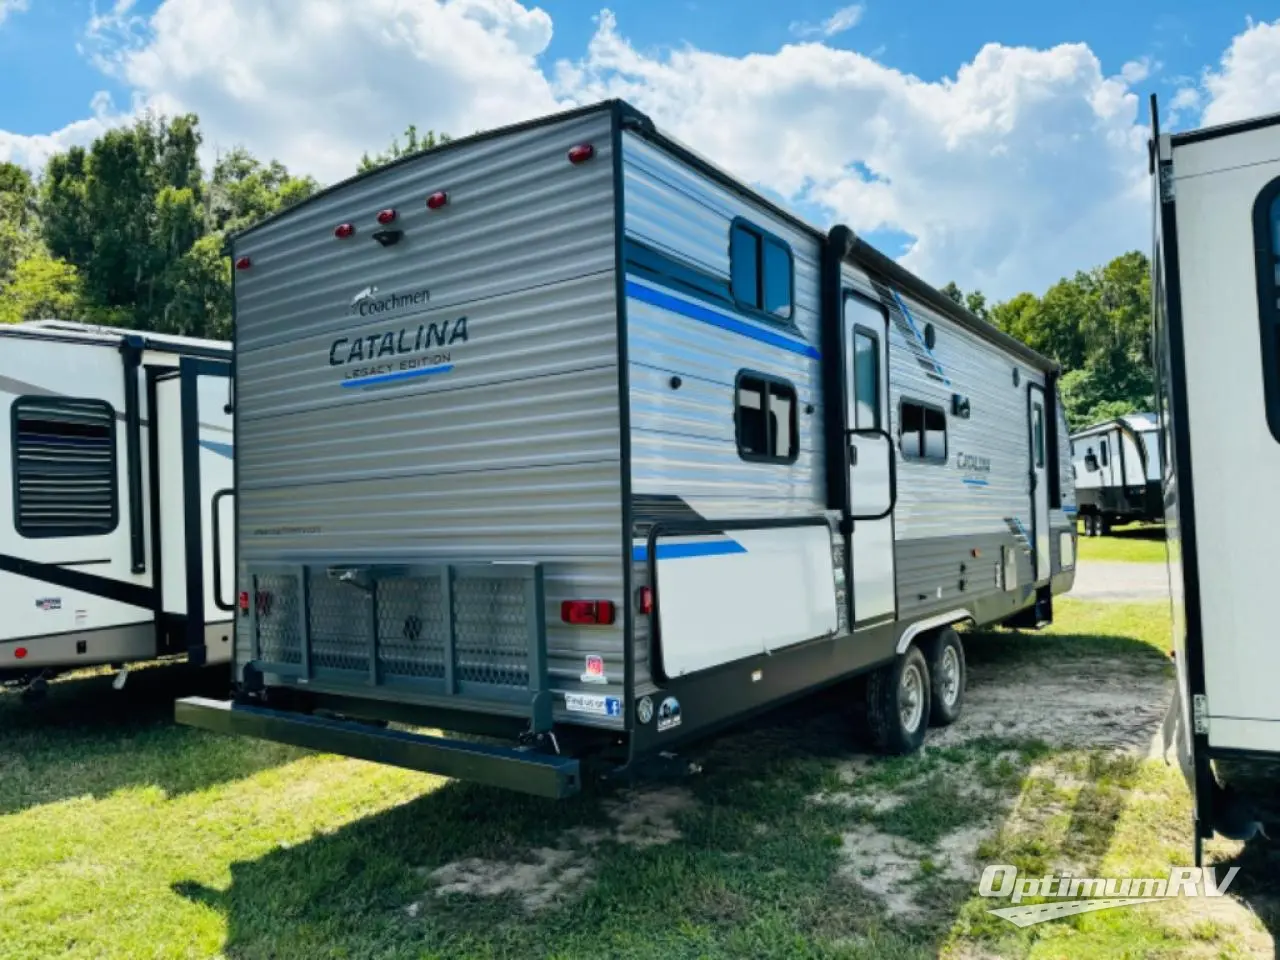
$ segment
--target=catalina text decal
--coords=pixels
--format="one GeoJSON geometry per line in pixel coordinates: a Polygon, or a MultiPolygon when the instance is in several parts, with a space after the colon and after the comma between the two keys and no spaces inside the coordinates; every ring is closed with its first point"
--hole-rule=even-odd
{"type": "Polygon", "coordinates": [[[461,316],[454,320],[430,323],[361,335],[341,336],[332,341],[328,355],[329,366],[344,368],[341,386],[347,388],[371,386],[434,374],[448,373],[453,367],[453,346],[468,342],[467,316],[461,316]]]}

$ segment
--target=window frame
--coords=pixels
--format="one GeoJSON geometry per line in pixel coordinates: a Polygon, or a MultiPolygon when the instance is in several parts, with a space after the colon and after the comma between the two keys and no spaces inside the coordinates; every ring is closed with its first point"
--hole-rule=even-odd
{"type": "Polygon", "coordinates": [[[796,296],[795,257],[790,244],[781,237],[767,230],[745,217],[737,216],[730,221],[728,236],[729,276],[729,294],[735,308],[752,316],[760,318],[770,323],[795,329],[796,296]],[[740,229],[759,238],[756,260],[756,282],[758,303],[741,300],[738,296],[737,286],[734,281],[735,274],[734,237],[740,229]],[[771,312],[764,306],[768,303],[765,247],[771,243],[784,251],[788,262],[788,310],[785,316],[771,312]]]}
{"type": "Polygon", "coordinates": [[[739,370],[735,378],[733,392],[734,426],[735,442],[739,458],[745,462],[791,465],[798,460],[801,448],[799,407],[801,402],[798,389],[793,382],[785,378],[765,373],[752,369],[745,368],[739,370]],[[779,456],[767,453],[762,454],[744,450],[742,439],[742,423],[740,397],[743,379],[759,380],[763,385],[762,401],[766,427],[766,446],[772,451],[775,437],[770,433],[772,387],[777,386],[785,388],[791,392],[793,399],[789,420],[795,451],[786,456],[779,456]]]}
{"type": "Polygon", "coordinates": [[[949,462],[949,429],[945,407],[919,400],[912,397],[901,396],[898,403],[897,444],[899,451],[904,460],[922,464],[943,465],[949,462]],[[923,453],[924,445],[924,427],[923,412],[932,410],[943,417],[943,453],[941,457],[928,456],[923,453]],[[908,453],[903,444],[903,409],[907,404],[920,408],[922,413],[919,453],[908,453]]]}
{"type": "Polygon", "coordinates": [[[109,401],[94,397],[67,397],[24,394],[15,397],[10,405],[10,444],[12,495],[12,520],[14,529],[18,536],[27,540],[49,540],[112,535],[120,526],[120,488],[117,421],[117,411],[109,401]],[[42,533],[25,529],[22,520],[22,496],[20,484],[21,459],[19,455],[19,422],[23,404],[32,402],[54,411],[71,403],[82,409],[87,405],[100,407],[105,411],[110,443],[109,475],[110,483],[110,525],[101,529],[72,528],[42,533]]]}
{"type": "MultiPolygon", "coordinates": [[[[1262,187],[1254,201],[1253,210],[1253,236],[1255,255],[1260,356],[1262,366],[1265,418],[1274,441],[1280,442],[1280,370],[1276,367],[1280,360],[1280,305],[1276,302],[1280,294],[1280,285],[1275,277],[1280,265],[1280,218],[1280,176],[1262,187]]],[[[1163,457],[1162,464],[1168,463],[1168,457],[1163,457]]]]}
{"type": "Polygon", "coordinates": [[[873,342],[875,350],[875,390],[873,406],[875,423],[864,428],[858,421],[858,412],[859,406],[856,391],[860,377],[855,378],[855,395],[846,399],[846,403],[852,400],[853,410],[852,430],[882,430],[882,349],[882,340],[878,332],[855,321],[852,327],[854,338],[854,370],[857,374],[857,339],[859,335],[865,336],[873,342]]]}

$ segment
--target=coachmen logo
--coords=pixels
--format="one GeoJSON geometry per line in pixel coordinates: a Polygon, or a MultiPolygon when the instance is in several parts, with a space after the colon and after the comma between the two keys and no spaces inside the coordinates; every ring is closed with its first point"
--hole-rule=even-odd
{"type": "Polygon", "coordinates": [[[404,293],[393,293],[381,298],[377,296],[378,286],[370,285],[355,295],[350,304],[351,313],[361,316],[378,316],[396,312],[410,306],[420,306],[430,300],[430,289],[424,288],[404,293]]]}
{"type": "MultiPolygon", "coordinates": [[[[438,321],[367,333],[354,333],[335,338],[331,343],[328,354],[329,366],[344,368],[341,386],[345,388],[372,387],[435,374],[446,374],[454,368],[453,347],[468,343],[468,318],[464,315],[451,320],[438,321]]],[[[351,311],[361,316],[381,315],[429,301],[429,291],[424,289],[407,293],[393,293],[379,299],[376,286],[371,285],[356,295],[351,302],[351,311]]]]}

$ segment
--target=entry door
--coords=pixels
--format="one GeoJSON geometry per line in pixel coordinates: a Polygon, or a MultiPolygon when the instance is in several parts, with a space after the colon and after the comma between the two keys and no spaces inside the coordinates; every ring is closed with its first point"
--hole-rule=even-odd
{"type": "Polygon", "coordinates": [[[887,359],[888,319],[883,307],[850,293],[845,298],[844,317],[845,373],[846,385],[845,424],[849,452],[851,533],[850,537],[852,622],[856,628],[893,618],[896,610],[893,517],[893,472],[890,459],[896,456],[889,434],[888,363],[887,359]]]}
{"type": "Polygon", "coordinates": [[[1035,565],[1036,581],[1048,579],[1051,573],[1050,547],[1048,463],[1046,449],[1046,432],[1045,395],[1043,389],[1035,384],[1029,387],[1030,447],[1030,476],[1032,516],[1032,549],[1035,565]]]}
{"type": "Polygon", "coordinates": [[[184,624],[187,650],[195,659],[221,660],[229,656],[229,647],[222,642],[234,608],[233,537],[233,437],[231,416],[227,413],[229,364],[183,357],[177,370],[158,375],[155,390],[156,471],[162,609],[166,615],[184,624]]]}

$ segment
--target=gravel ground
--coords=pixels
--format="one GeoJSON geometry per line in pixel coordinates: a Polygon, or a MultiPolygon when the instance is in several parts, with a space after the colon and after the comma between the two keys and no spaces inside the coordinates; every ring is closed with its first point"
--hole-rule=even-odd
{"type": "Polygon", "coordinates": [[[1169,596],[1168,568],[1163,564],[1086,561],[1078,566],[1073,587],[1068,596],[1083,600],[1124,602],[1162,600],[1169,596]]]}

